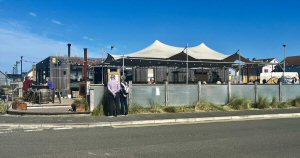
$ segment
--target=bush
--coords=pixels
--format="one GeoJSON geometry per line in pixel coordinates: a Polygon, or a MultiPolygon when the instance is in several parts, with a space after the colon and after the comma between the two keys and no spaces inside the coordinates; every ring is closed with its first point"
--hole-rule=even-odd
{"type": "Polygon", "coordinates": [[[151,110],[146,110],[146,108],[143,108],[145,107],[139,105],[133,104],[134,105],[130,105],[129,108],[129,113],[132,114],[137,114],[144,113],[148,111],[148,112],[151,110]]]}
{"type": "Polygon", "coordinates": [[[80,106],[82,104],[86,105],[85,106],[86,111],[89,111],[89,106],[87,100],[83,97],[82,97],[78,99],[74,99],[74,100],[71,106],[74,112],[76,108],[76,107],[80,106]]]}
{"type": "Polygon", "coordinates": [[[166,106],[168,107],[164,107],[163,110],[164,111],[168,113],[174,113],[178,112],[177,108],[173,106],[166,106]]]}
{"type": "Polygon", "coordinates": [[[103,105],[98,105],[92,112],[92,116],[103,116],[104,114],[103,105]]]}
{"type": "Polygon", "coordinates": [[[244,98],[240,98],[234,97],[231,99],[230,99],[229,103],[227,105],[231,108],[235,110],[240,110],[249,109],[251,106],[251,101],[248,100],[244,98]]]}
{"type": "Polygon", "coordinates": [[[280,103],[277,101],[275,97],[273,97],[272,100],[271,104],[270,102],[270,107],[274,108],[278,108],[280,103]]]}
{"type": "Polygon", "coordinates": [[[300,107],[300,97],[298,97],[292,101],[292,106],[299,107],[300,107]]]}
{"type": "Polygon", "coordinates": [[[286,102],[283,102],[279,104],[278,107],[279,108],[286,108],[290,107],[290,103],[286,102]]]}
{"type": "Polygon", "coordinates": [[[217,106],[212,103],[211,103],[205,101],[198,103],[195,107],[195,111],[225,111],[223,107],[222,109],[222,106],[217,106]]]}
{"type": "Polygon", "coordinates": [[[0,102],[0,114],[3,114],[7,112],[8,108],[8,104],[4,102],[0,102]]]}
{"type": "Polygon", "coordinates": [[[258,103],[257,101],[256,106],[258,109],[263,109],[270,108],[271,107],[271,103],[267,100],[269,99],[265,97],[261,97],[261,95],[258,99],[258,103]]]}
{"type": "Polygon", "coordinates": [[[150,113],[164,113],[163,107],[159,105],[151,105],[150,109],[149,110],[150,113]]]}

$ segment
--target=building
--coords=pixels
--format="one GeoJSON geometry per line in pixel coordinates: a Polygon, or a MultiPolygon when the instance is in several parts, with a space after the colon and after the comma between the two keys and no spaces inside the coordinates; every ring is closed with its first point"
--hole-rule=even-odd
{"type": "MultiPolygon", "coordinates": [[[[79,57],[74,57],[54,56],[50,56],[36,64],[35,69],[36,67],[36,72],[33,73],[36,74],[36,83],[39,84],[45,84],[46,82],[46,77],[49,77],[53,82],[55,86],[55,88],[62,92],[62,96],[66,96],[72,92],[70,91],[78,91],[79,89],[80,84],[83,80],[83,66],[84,62],[83,58],[79,57]]],[[[89,58],[88,60],[88,64],[90,68],[90,70],[87,77],[88,81],[92,81],[96,83],[97,83],[101,82],[101,78],[99,74],[98,75],[99,68],[93,68],[93,66],[102,64],[100,59],[93,58],[89,58]],[[97,73],[95,73],[94,69],[97,69],[97,73]]]]}
{"type": "Polygon", "coordinates": [[[256,63],[254,64],[249,65],[249,67],[244,69],[243,78],[244,83],[254,81],[259,81],[260,79],[260,73],[269,73],[275,71],[277,65],[279,65],[279,61],[277,59],[273,58],[259,59],[253,58],[252,61],[252,63],[256,63]]]}
{"type": "MultiPolygon", "coordinates": [[[[286,72],[298,72],[299,75],[300,73],[300,56],[289,56],[291,57],[287,57],[285,60],[286,64],[286,72]]],[[[280,62],[283,63],[283,62],[284,61],[280,62]]]]}
{"type": "Polygon", "coordinates": [[[2,72],[1,70],[0,72],[0,86],[6,85],[10,85],[11,81],[11,80],[7,75],[7,74],[2,72]]]}

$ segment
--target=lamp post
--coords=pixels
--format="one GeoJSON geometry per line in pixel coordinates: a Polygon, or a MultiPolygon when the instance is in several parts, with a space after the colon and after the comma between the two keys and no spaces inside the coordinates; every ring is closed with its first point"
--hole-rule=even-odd
{"type": "Polygon", "coordinates": [[[22,71],[23,63],[23,56],[21,56],[21,80],[23,80],[23,75],[22,71]]]}
{"type": "Polygon", "coordinates": [[[282,45],[284,49],[284,55],[283,68],[283,80],[285,80],[285,66],[286,52],[286,46],[288,45],[284,44],[282,45]]]}

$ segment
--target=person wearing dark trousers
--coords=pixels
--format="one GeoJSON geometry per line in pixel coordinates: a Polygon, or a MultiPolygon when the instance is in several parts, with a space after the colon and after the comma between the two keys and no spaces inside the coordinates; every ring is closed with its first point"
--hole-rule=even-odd
{"type": "Polygon", "coordinates": [[[47,81],[46,85],[48,86],[50,90],[50,94],[52,103],[54,103],[55,93],[55,89],[54,84],[50,79],[49,77],[46,77],[46,81],[47,81]]]}
{"type": "Polygon", "coordinates": [[[122,76],[121,81],[122,79],[121,84],[120,96],[121,110],[121,115],[126,115],[124,116],[128,115],[128,100],[127,102],[128,90],[129,88],[127,83],[126,80],[125,76],[122,76]]]}
{"type": "Polygon", "coordinates": [[[119,81],[116,80],[115,75],[111,75],[111,80],[109,81],[107,86],[108,90],[108,116],[115,116],[119,115],[119,104],[120,99],[119,97],[120,85],[119,81]]]}

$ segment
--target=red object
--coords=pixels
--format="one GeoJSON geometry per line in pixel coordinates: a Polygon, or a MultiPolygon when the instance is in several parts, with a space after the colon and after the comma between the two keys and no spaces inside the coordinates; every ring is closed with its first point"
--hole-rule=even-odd
{"type": "Polygon", "coordinates": [[[28,91],[28,90],[32,85],[32,81],[30,79],[26,79],[23,83],[22,91],[23,90],[24,91],[28,91]]]}

